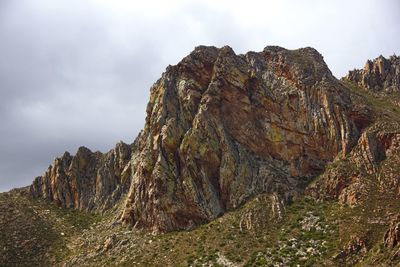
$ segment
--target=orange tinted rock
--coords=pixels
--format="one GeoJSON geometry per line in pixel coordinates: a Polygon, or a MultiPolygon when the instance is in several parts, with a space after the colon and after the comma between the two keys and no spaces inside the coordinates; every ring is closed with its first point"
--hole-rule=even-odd
{"type": "Polygon", "coordinates": [[[213,219],[230,209],[237,207],[251,197],[264,192],[281,194],[287,200],[301,191],[302,185],[323,170],[325,164],[341,152],[346,154],[357,140],[358,130],[347,114],[350,114],[350,101],[345,89],[332,75],[319,53],[311,48],[288,50],[278,47],[267,47],[260,53],[250,52],[244,55],[236,55],[230,47],[219,48],[202,46],[197,48],[177,65],[168,67],[166,71],[151,89],[151,97],[147,110],[146,124],[138,139],[138,149],[134,157],[132,184],[121,221],[159,231],[185,229],[213,219]]]}
{"type": "Polygon", "coordinates": [[[392,91],[400,92],[400,57],[394,55],[386,59],[384,56],[380,56],[372,61],[369,59],[365,65],[364,69],[350,71],[345,78],[351,81],[368,90],[377,91],[381,91],[394,92],[392,91]]]}
{"type": "Polygon", "coordinates": [[[88,149],[84,147],[80,147],[75,156],[71,156],[67,151],[61,158],[56,158],[53,164],[48,169],[43,176],[37,177],[30,187],[30,194],[35,197],[42,197],[54,202],[58,205],[66,207],[89,211],[96,210],[104,210],[113,206],[120,197],[128,191],[131,181],[131,171],[129,163],[131,155],[131,147],[121,142],[112,150],[105,154],[98,152],[92,152],[88,149]]]}

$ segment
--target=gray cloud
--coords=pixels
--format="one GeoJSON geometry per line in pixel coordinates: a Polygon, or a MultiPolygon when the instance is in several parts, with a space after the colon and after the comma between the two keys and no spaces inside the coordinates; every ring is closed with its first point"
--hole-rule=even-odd
{"type": "Polygon", "coordinates": [[[0,191],[29,184],[34,177],[42,174],[55,157],[67,150],[73,153],[81,145],[104,152],[112,148],[117,141],[132,142],[143,125],[150,85],[157,80],[168,64],[175,64],[199,44],[222,46],[228,43],[238,54],[250,50],[260,50],[267,45],[278,45],[293,49],[306,46],[313,46],[321,52],[334,74],[340,77],[353,67],[361,67],[366,60],[382,54],[387,56],[400,51],[400,4],[397,0],[365,1],[287,1],[210,1],[163,1],[149,0],[139,4],[133,1],[79,0],[1,0],[0,8],[0,191]]]}

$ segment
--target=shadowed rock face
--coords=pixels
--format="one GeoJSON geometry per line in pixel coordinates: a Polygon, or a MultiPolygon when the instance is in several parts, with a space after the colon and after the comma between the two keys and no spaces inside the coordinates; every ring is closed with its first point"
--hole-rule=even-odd
{"type": "Polygon", "coordinates": [[[120,198],[122,194],[128,191],[131,181],[131,170],[129,162],[131,155],[131,146],[120,142],[114,149],[105,154],[98,152],[92,152],[88,149],[84,147],[80,147],[75,156],[71,156],[67,151],[61,158],[56,158],[54,162],[42,176],[36,178],[30,188],[30,192],[32,196],[45,198],[54,202],[58,205],[66,207],[89,211],[97,210],[101,211],[111,207],[120,198]]]}
{"type": "Polygon", "coordinates": [[[250,52],[244,55],[236,55],[230,47],[217,48],[200,46],[175,66],[169,66],[160,79],[152,86],[145,127],[137,139],[137,148],[132,159],[132,183],[121,219],[123,222],[158,231],[185,229],[208,221],[244,203],[248,199],[262,192],[276,193],[283,201],[287,201],[301,191],[309,180],[322,171],[326,163],[340,153],[347,153],[357,141],[359,128],[350,117],[350,100],[343,87],[332,75],[319,53],[311,48],[288,50],[278,47],[267,47],[260,53],[250,52]]]}
{"type": "Polygon", "coordinates": [[[363,68],[365,69],[349,71],[349,74],[345,78],[369,90],[375,91],[398,92],[400,91],[400,57],[396,56],[392,56],[388,59],[380,55],[379,57],[373,60],[374,61],[368,60],[363,68]]]}

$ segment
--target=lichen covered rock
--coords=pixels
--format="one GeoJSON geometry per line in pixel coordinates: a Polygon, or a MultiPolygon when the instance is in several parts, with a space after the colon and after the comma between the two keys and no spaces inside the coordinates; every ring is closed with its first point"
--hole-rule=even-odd
{"type": "Polygon", "coordinates": [[[132,184],[121,220],[139,227],[149,227],[156,231],[166,231],[189,228],[217,217],[226,211],[238,207],[251,197],[261,193],[278,193],[286,202],[299,193],[309,180],[323,170],[326,163],[341,153],[348,153],[356,141],[359,133],[357,126],[350,117],[351,103],[343,85],[333,77],[320,54],[312,48],[289,50],[278,47],[267,47],[260,53],[250,52],[244,55],[236,55],[230,47],[217,48],[200,46],[175,66],[169,66],[166,71],[151,89],[151,97],[147,109],[146,125],[138,139],[138,150],[132,161],[133,171],[132,184]]]}

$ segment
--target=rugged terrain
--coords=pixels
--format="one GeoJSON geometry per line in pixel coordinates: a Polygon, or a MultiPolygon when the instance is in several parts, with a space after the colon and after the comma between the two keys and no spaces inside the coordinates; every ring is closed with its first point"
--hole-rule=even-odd
{"type": "Polygon", "coordinates": [[[351,71],[340,81],[334,77],[318,52],[310,47],[290,51],[280,47],[267,47],[261,52],[236,55],[230,47],[219,48],[200,46],[175,66],[169,66],[158,81],[152,86],[145,126],[132,145],[120,143],[108,153],[92,152],[82,146],[74,157],[67,153],[56,159],[43,176],[38,177],[29,188],[16,190],[0,195],[2,232],[0,258],[2,265],[49,265],[86,266],[131,265],[150,266],[269,266],[395,266],[400,261],[400,185],[399,181],[400,145],[400,59],[395,56],[368,61],[364,69],[351,71]]]}

